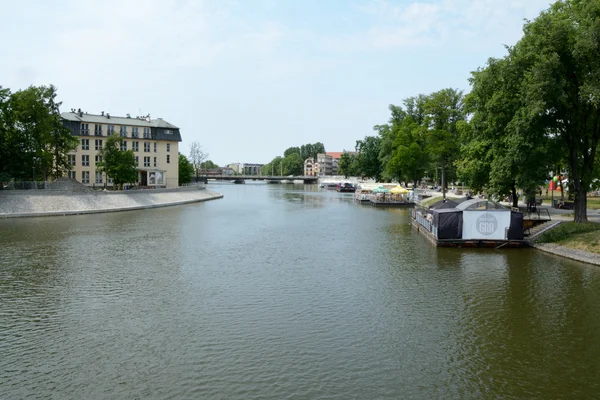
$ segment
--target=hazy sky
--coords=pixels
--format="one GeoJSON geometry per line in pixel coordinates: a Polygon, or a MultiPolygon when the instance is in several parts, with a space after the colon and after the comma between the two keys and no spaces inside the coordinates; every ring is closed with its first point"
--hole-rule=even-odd
{"type": "Polygon", "coordinates": [[[3,18],[0,28],[0,85],[14,91],[33,85],[57,85],[63,112],[76,107],[91,113],[109,112],[114,115],[143,114],[160,117],[180,127],[183,139],[180,150],[187,155],[190,142],[198,140],[218,165],[234,162],[268,162],[291,146],[322,141],[328,151],[353,150],[356,140],[373,133],[372,126],[388,121],[388,104],[398,104],[407,97],[451,87],[467,90],[469,73],[486,63],[487,58],[505,55],[504,44],[512,45],[521,37],[523,20],[535,18],[551,2],[547,0],[438,0],[420,1],[396,0],[101,0],[63,0],[18,1],[0,0],[3,18]]]}

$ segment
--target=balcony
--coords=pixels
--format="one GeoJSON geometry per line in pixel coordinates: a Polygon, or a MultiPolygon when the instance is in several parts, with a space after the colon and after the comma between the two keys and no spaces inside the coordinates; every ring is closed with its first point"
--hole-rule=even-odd
{"type": "Polygon", "coordinates": [[[80,131],[80,135],[83,136],[89,136],[89,129],[81,129],[80,131]]]}

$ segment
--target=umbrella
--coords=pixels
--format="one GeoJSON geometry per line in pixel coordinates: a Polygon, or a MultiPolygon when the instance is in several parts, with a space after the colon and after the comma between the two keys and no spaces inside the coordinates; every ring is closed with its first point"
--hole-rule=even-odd
{"type": "Polygon", "coordinates": [[[390,193],[390,191],[389,190],[384,188],[385,187],[378,187],[373,190],[374,193],[390,193]]]}
{"type": "Polygon", "coordinates": [[[408,192],[408,190],[400,186],[396,186],[390,190],[391,193],[396,194],[407,194],[408,192]]]}

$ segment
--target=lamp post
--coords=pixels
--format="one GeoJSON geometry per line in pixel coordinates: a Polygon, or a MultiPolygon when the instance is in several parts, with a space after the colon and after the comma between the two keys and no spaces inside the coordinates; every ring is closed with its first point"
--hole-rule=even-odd
{"type": "Polygon", "coordinates": [[[35,182],[36,182],[35,173],[35,164],[38,159],[38,157],[33,157],[32,170],[33,168],[32,182],[33,188],[36,189],[37,189],[35,182]]]}

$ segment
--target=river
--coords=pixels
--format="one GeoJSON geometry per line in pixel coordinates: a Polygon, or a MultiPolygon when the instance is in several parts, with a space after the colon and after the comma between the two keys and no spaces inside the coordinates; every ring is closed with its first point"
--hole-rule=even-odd
{"type": "Polygon", "coordinates": [[[353,204],[352,195],[326,191],[313,185],[270,185],[250,181],[246,185],[210,184],[210,188],[225,195],[223,200],[160,209],[80,216],[0,220],[0,399],[343,399],[590,398],[600,396],[600,269],[527,249],[487,250],[437,249],[411,229],[408,210],[379,209],[353,204]]]}

